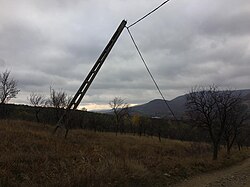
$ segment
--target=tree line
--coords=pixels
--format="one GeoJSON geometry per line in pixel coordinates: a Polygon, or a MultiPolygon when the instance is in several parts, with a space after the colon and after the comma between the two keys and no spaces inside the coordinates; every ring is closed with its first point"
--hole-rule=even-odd
{"type": "MultiPolygon", "coordinates": [[[[117,97],[110,101],[109,105],[113,115],[90,113],[84,108],[80,111],[75,111],[70,113],[70,118],[67,122],[71,128],[79,128],[88,129],[96,131],[114,132],[118,134],[130,133],[134,135],[154,137],[157,136],[161,142],[161,137],[177,139],[181,140],[211,142],[213,153],[213,159],[217,159],[221,144],[225,146],[229,155],[233,145],[237,144],[239,149],[244,145],[250,145],[249,132],[250,132],[249,121],[249,107],[243,104],[241,93],[228,89],[220,89],[214,85],[205,87],[201,86],[194,87],[186,96],[186,112],[181,121],[174,121],[166,117],[161,119],[153,118],[130,112],[130,108],[123,98],[117,97]]],[[[15,111],[15,116],[20,113],[19,117],[29,120],[34,120],[40,123],[44,123],[55,124],[59,119],[72,98],[67,93],[61,90],[57,91],[50,86],[50,93],[48,97],[35,93],[31,93],[27,99],[33,107],[31,110],[22,106],[22,111],[15,111]]],[[[20,91],[17,87],[17,81],[10,77],[10,71],[5,71],[0,76],[0,97],[1,101],[0,106],[0,113],[2,118],[7,117],[10,106],[4,105],[17,96],[20,91]]]]}

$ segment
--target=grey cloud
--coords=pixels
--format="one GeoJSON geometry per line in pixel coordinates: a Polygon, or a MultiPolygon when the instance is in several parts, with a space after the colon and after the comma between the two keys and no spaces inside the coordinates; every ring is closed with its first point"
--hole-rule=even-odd
{"type": "MultiPolygon", "coordinates": [[[[158,1],[146,1],[142,0],[136,1],[121,1],[113,0],[106,2],[100,0],[86,1],[76,0],[72,1],[60,0],[30,1],[23,3],[5,2],[1,12],[0,35],[0,60],[1,69],[4,66],[12,71],[14,76],[18,79],[23,92],[20,97],[35,90],[42,92],[48,92],[50,86],[67,91],[70,95],[74,94],[97,59],[118,25],[123,18],[128,19],[128,25],[162,2],[158,1]]],[[[172,1],[155,13],[135,26],[131,30],[149,67],[167,98],[171,98],[187,92],[193,85],[214,83],[221,85],[227,85],[237,88],[249,88],[249,62],[250,58],[249,33],[250,26],[248,22],[250,7],[250,3],[244,0],[236,1],[200,1],[196,0],[182,1],[172,1]]],[[[125,29],[87,93],[83,103],[92,103],[107,104],[113,97],[118,96],[124,97],[131,103],[142,103],[160,97],[156,90],[125,29]]],[[[21,97],[19,101],[25,101],[21,97]]]]}
{"type": "Polygon", "coordinates": [[[7,49],[10,50],[16,54],[25,53],[29,54],[27,53],[30,51],[35,49],[44,44],[44,39],[43,37],[36,28],[32,27],[28,25],[24,25],[21,23],[17,23],[13,24],[6,24],[2,30],[0,30],[0,38],[1,42],[0,47],[1,51],[6,51],[7,49]]]}
{"type": "Polygon", "coordinates": [[[5,59],[1,59],[0,57],[0,65],[1,69],[4,68],[5,68],[6,64],[4,60],[5,59]]]}
{"type": "Polygon", "coordinates": [[[199,25],[199,29],[204,33],[208,35],[234,35],[232,36],[238,35],[242,36],[243,35],[248,35],[249,33],[249,23],[250,9],[248,10],[244,10],[241,12],[230,11],[225,14],[218,14],[212,15],[205,20],[203,21],[201,25],[199,25]]]}

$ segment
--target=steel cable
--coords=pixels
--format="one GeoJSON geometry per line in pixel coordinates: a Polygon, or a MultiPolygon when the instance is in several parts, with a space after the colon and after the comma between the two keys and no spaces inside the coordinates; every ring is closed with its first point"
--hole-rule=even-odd
{"type": "Polygon", "coordinates": [[[151,14],[157,10],[170,1],[171,0],[167,0],[165,1],[157,7],[142,17],[127,27],[128,28],[129,28],[135,25],[139,22],[141,21],[151,14]]]}
{"type": "Polygon", "coordinates": [[[147,71],[149,74],[157,89],[165,103],[167,107],[173,116],[176,121],[177,121],[177,119],[173,111],[167,102],[159,87],[152,74],[146,63],[145,59],[144,59],[140,50],[138,46],[135,41],[134,36],[133,38],[131,31],[130,33],[129,27],[126,27],[132,41],[142,61],[147,70],[147,71]]]}

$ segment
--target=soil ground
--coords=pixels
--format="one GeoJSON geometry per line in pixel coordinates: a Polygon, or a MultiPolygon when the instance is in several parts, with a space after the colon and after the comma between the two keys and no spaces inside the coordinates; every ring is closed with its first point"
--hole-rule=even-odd
{"type": "Polygon", "coordinates": [[[210,173],[199,175],[175,185],[175,186],[172,187],[250,187],[250,159],[248,159],[236,165],[222,170],[216,171],[210,173]]]}

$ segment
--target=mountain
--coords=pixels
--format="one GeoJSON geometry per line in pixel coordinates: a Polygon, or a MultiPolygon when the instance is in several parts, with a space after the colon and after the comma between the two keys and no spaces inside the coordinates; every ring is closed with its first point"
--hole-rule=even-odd
{"type": "MultiPolygon", "coordinates": [[[[133,113],[137,113],[143,115],[154,117],[159,117],[170,116],[172,115],[165,102],[161,99],[156,99],[144,104],[135,106],[130,108],[130,112],[133,113]]],[[[173,112],[177,117],[179,117],[184,113],[185,109],[186,96],[184,95],[182,95],[170,101],[167,101],[167,103],[173,112]]]]}
{"type": "MultiPolygon", "coordinates": [[[[137,113],[143,115],[154,117],[159,117],[170,116],[172,115],[170,110],[168,108],[164,100],[160,99],[155,99],[145,104],[139,105],[132,107],[130,107],[130,112],[134,114],[137,113]]],[[[167,101],[167,103],[175,115],[176,117],[180,117],[184,114],[185,110],[186,95],[182,95],[170,101],[167,101]]]]}
{"type": "MultiPolygon", "coordinates": [[[[168,116],[172,116],[172,115],[170,111],[167,107],[166,103],[161,99],[156,99],[144,104],[135,106],[130,108],[130,112],[133,114],[137,113],[138,114],[154,117],[161,117],[168,116]]],[[[186,95],[181,95],[172,100],[168,101],[167,102],[167,103],[177,118],[179,118],[183,116],[185,112],[186,108],[185,107],[186,99],[186,95]]],[[[236,90],[235,93],[237,94],[241,94],[243,101],[243,102],[249,106],[250,106],[250,89],[245,89],[247,90],[236,90]]]]}
{"type": "MultiPolygon", "coordinates": [[[[138,114],[153,117],[164,117],[166,116],[171,117],[172,115],[165,102],[161,99],[155,99],[147,103],[141,105],[137,105],[129,108],[129,110],[131,114],[138,114]]],[[[175,115],[178,119],[184,116],[186,108],[185,106],[186,100],[186,94],[177,97],[173,100],[167,101],[167,103],[175,115]]],[[[245,103],[250,109],[250,89],[247,89],[243,90],[235,90],[235,94],[241,94],[244,105],[245,103]]],[[[113,113],[112,110],[96,110],[92,112],[111,114],[113,113]]]]}

